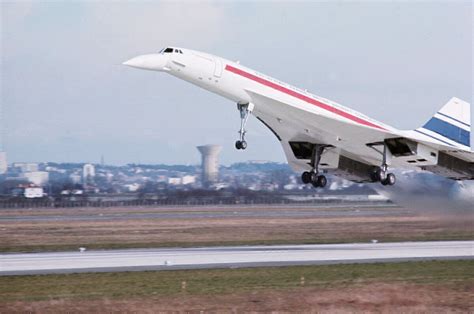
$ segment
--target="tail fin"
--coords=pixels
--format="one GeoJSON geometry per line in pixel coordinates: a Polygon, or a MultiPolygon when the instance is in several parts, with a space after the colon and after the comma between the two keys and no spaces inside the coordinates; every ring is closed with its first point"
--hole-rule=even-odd
{"type": "Polygon", "coordinates": [[[452,146],[454,145],[453,142],[470,148],[470,135],[471,127],[470,104],[460,99],[454,97],[443,107],[422,127],[416,130],[419,132],[433,138],[452,146]]]}

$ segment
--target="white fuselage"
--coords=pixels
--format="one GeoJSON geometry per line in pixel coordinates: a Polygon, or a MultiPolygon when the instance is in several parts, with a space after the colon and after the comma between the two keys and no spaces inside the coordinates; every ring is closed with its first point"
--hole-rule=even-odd
{"type": "MultiPolygon", "coordinates": [[[[285,83],[229,60],[206,53],[180,48],[168,48],[158,54],[140,56],[123,63],[130,66],[149,70],[162,71],[224,97],[238,104],[252,103],[254,107],[253,114],[263,122],[276,134],[280,141],[287,156],[293,156],[288,141],[296,141],[328,144],[335,147],[339,153],[364,163],[374,165],[380,165],[382,155],[365,144],[404,135],[408,131],[401,131],[370,118],[358,112],[285,83]],[[165,53],[170,49],[172,53],[165,53]]],[[[310,169],[307,160],[296,160],[288,158],[289,164],[295,169],[310,169]]],[[[388,164],[398,162],[389,158],[388,164]]],[[[417,138],[418,135],[410,133],[411,138],[417,138]]],[[[406,161],[400,165],[406,166],[406,161]]],[[[430,142],[425,138],[420,138],[423,140],[430,142]]]]}
{"type": "MultiPolygon", "coordinates": [[[[184,50],[185,54],[169,54],[169,59],[167,72],[172,75],[208,90],[238,103],[248,103],[253,101],[252,92],[290,105],[296,108],[322,115],[332,119],[337,119],[349,123],[354,123],[383,130],[392,130],[392,128],[349,108],[340,105],[327,99],[322,98],[251,69],[245,67],[235,62],[205,53],[191,50],[184,50]]],[[[264,109],[257,105],[256,110],[264,109]]]]}

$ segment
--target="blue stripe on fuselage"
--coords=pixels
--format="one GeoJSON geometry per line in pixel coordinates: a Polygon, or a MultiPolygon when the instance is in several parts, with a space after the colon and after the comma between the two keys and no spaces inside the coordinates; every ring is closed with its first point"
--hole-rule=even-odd
{"type": "Polygon", "coordinates": [[[427,122],[423,127],[428,130],[432,131],[445,137],[456,142],[464,145],[470,147],[470,132],[456,126],[445,121],[441,120],[437,118],[433,118],[427,122]]]}

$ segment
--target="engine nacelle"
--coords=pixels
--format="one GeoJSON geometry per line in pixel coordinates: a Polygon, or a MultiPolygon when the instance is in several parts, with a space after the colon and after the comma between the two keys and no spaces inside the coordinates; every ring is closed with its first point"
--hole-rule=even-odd
{"type": "Polygon", "coordinates": [[[436,165],[438,161],[438,150],[435,149],[420,143],[415,142],[411,140],[403,138],[394,138],[390,139],[386,139],[385,143],[387,146],[389,153],[387,157],[392,160],[396,160],[396,163],[401,166],[405,165],[410,167],[415,166],[419,167],[436,165]]]}
{"type": "MultiPolygon", "coordinates": [[[[319,170],[322,170],[351,181],[358,182],[373,182],[372,176],[378,167],[361,162],[340,154],[340,149],[333,147],[327,147],[321,157],[319,165],[319,170]]],[[[306,142],[289,142],[291,148],[295,157],[301,160],[311,160],[314,144],[306,142]]]]}
{"type": "Polygon", "coordinates": [[[322,157],[320,164],[320,169],[328,170],[332,174],[354,182],[373,182],[373,175],[377,168],[377,167],[358,161],[342,155],[335,151],[328,150],[322,157]]]}
{"type": "Polygon", "coordinates": [[[437,164],[436,165],[421,167],[423,169],[434,173],[443,176],[456,180],[474,180],[474,163],[466,161],[442,152],[440,152],[438,156],[437,164]]]}
{"type": "Polygon", "coordinates": [[[390,151],[392,160],[396,160],[398,165],[415,166],[442,176],[457,180],[467,180],[474,179],[474,163],[463,160],[447,154],[425,145],[403,138],[394,138],[385,140],[385,143],[390,151]]]}

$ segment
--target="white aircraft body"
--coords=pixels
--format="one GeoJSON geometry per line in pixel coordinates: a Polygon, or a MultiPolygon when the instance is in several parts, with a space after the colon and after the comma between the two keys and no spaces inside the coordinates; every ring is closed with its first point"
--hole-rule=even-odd
{"type": "Polygon", "coordinates": [[[236,144],[237,149],[247,148],[245,125],[251,113],[269,128],[280,141],[290,166],[296,171],[303,171],[302,182],[318,187],[323,187],[328,183],[324,173],[330,173],[355,182],[380,182],[384,185],[394,185],[396,180],[395,175],[388,172],[388,168],[420,168],[456,180],[474,180],[474,153],[470,148],[470,104],[454,97],[424,125],[419,129],[408,131],[399,130],[368,117],[358,112],[285,83],[229,60],[209,54],[192,50],[168,46],[157,53],[138,56],[125,62],[125,65],[141,69],[165,72],[224,97],[237,104],[241,120],[240,137],[236,144]]]}

